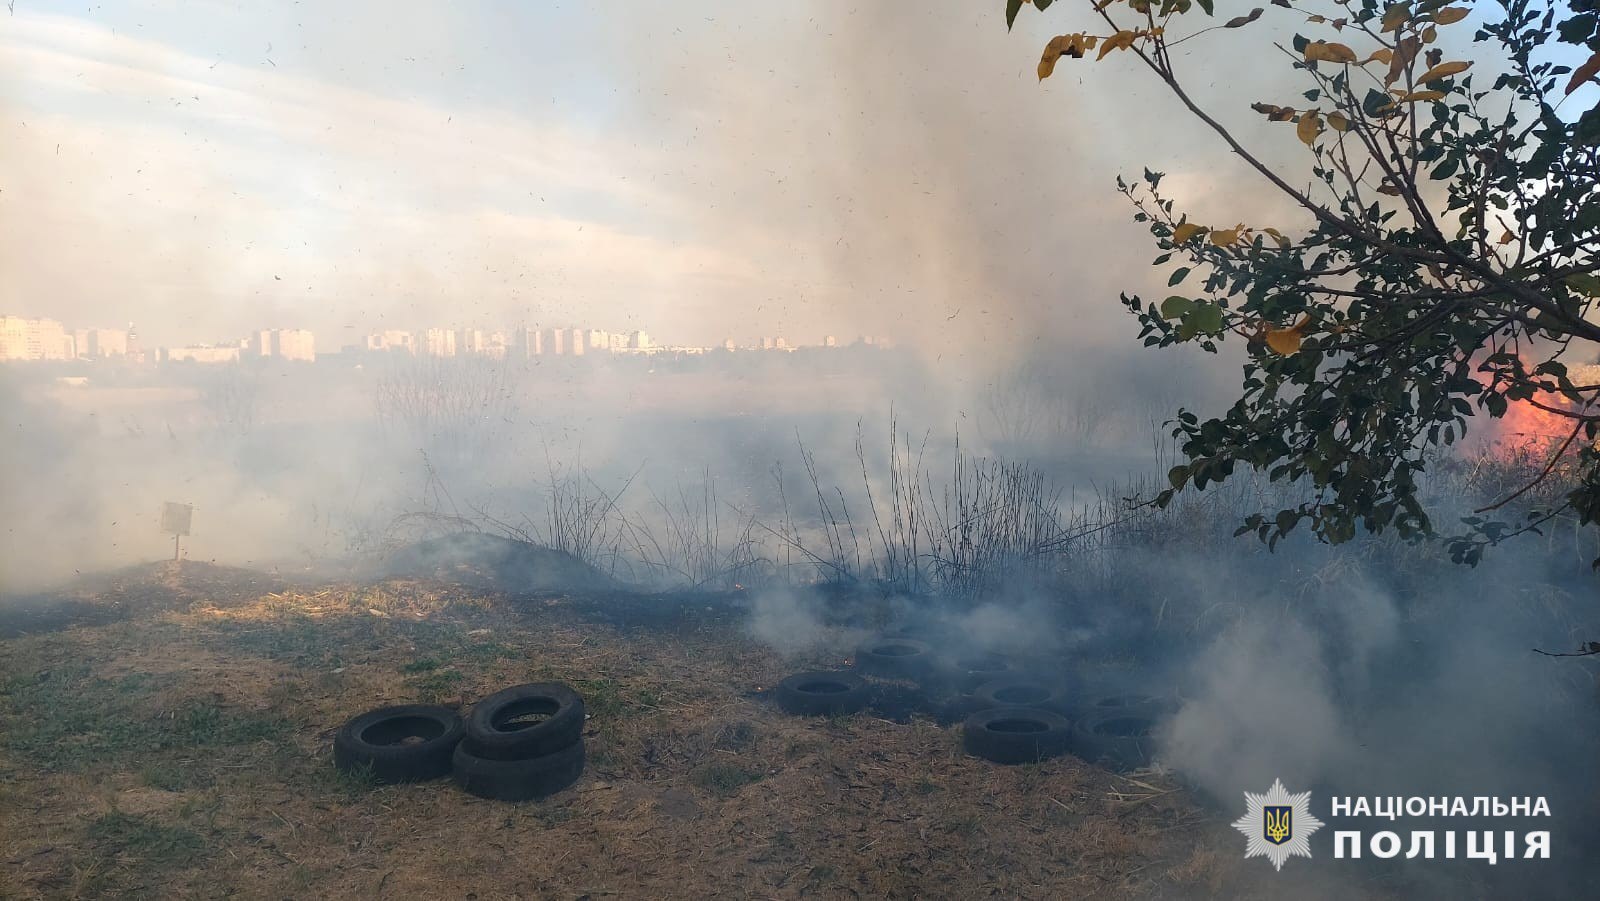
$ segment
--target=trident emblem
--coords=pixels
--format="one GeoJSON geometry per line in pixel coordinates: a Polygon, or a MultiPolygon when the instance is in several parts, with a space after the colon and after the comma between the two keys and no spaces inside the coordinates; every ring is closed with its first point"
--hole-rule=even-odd
{"type": "Polygon", "coordinates": [[[1265,840],[1276,845],[1281,845],[1290,840],[1292,833],[1292,806],[1282,805],[1263,806],[1263,831],[1265,840]]]}

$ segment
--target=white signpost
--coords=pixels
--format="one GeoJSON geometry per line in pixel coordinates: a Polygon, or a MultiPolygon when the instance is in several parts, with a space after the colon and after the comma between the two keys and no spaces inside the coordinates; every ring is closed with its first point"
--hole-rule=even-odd
{"type": "Polygon", "coordinates": [[[181,538],[190,534],[193,505],[170,502],[164,502],[161,514],[161,531],[174,535],[174,561],[179,561],[181,552],[181,538]]]}

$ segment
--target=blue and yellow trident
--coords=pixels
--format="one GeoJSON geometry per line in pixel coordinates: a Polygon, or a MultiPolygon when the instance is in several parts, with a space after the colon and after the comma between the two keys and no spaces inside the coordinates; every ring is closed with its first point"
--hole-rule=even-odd
{"type": "Polygon", "coordinates": [[[1290,840],[1292,836],[1292,819],[1293,807],[1286,805],[1263,806],[1263,824],[1264,838],[1270,843],[1280,845],[1290,840]]]}

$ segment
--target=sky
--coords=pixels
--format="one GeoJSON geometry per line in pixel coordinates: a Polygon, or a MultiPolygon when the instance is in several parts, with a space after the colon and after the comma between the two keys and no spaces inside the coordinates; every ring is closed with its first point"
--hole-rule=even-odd
{"type": "MultiPolygon", "coordinates": [[[[968,3],[614,4],[132,2],[95,7],[23,0],[0,18],[0,272],[0,312],[60,319],[74,327],[137,324],[148,345],[227,340],[262,327],[311,327],[326,351],[382,328],[543,325],[644,328],[665,343],[709,344],[775,334],[799,343],[880,333],[972,366],[1027,352],[1134,340],[1136,326],[1117,301],[1118,290],[1160,291],[1151,241],[1113,185],[1149,165],[1200,220],[1295,225],[1295,217],[1211,137],[1178,120],[1178,105],[1128,57],[1064,65],[1044,84],[1033,73],[1048,36],[1084,26],[1081,11],[1025,13],[1009,34],[997,4],[968,3]]],[[[1211,99],[1250,73],[1239,54],[1196,55],[1198,95],[1211,99]]],[[[1236,95],[1221,114],[1269,155],[1299,151],[1291,133],[1268,130],[1236,95]]]]}

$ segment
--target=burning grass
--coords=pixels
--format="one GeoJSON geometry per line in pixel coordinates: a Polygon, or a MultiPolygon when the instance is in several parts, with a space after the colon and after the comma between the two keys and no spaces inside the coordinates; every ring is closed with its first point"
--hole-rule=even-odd
{"type": "Polygon", "coordinates": [[[1160,775],[1120,777],[1068,757],[1033,766],[999,767],[963,755],[957,730],[918,717],[899,724],[869,715],[810,719],[785,716],[752,694],[799,666],[838,664],[839,658],[786,661],[750,641],[713,606],[682,604],[678,630],[627,632],[585,614],[602,599],[555,596],[513,602],[423,583],[394,582],[260,593],[253,601],[190,605],[147,619],[6,640],[0,706],[0,851],[9,893],[50,896],[456,897],[708,897],[726,893],[780,897],[1146,897],[1268,894],[1272,883],[1241,862],[1223,817],[1207,815],[1186,793],[1160,775]],[[516,805],[473,799],[447,782],[380,788],[333,770],[328,743],[342,720],[367,708],[426,696],[462,705],[507,684],[554,678],[572,682],[588,700],[589,770],[575,788],[542,802],[516,805]]]}

